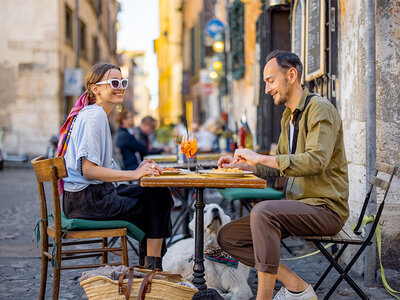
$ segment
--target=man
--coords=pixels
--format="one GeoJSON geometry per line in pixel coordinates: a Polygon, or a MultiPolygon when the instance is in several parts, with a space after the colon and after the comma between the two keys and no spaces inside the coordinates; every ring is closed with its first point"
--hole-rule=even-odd
{"type": "Polygon", "coordinates": [[[265,92],[271,95],[276,105],[284,104],[286,108],[282,115],[280,136],[276,156],[260,155],[248,149],[237,149],[233,156],[221,157],[218,164],[222,167],[237,167],[254,172],[264,178],[283,176],[288,177],[285,200],[270,200],[261,202],[255,205],[250,215],[234,221],[221,228],[218,239],[221,248],[244,263],[257,269],[258,273],[258,285],[257,300],[272,299],[276,279],[285,284],[273,299],[318,299],[312,287],[280,262],[280,240],[289,236],[318,235],[333,235],[340,231],[348,216],[348,186],[347,163],[344,148],[342,124],[339,114],[330,102],[316,95],[310,95],[308,89],[301,86],[302,63],[294,53],[275,51],[268,56],[264,70],[265,92]]]}
{"type": "Polygon", "coordinates": [[[116,134],[115,141],[116,146],[118,147],[120,151],[122,156],[123,166],[122,166],[124,170],[134,170],[138,167],[142,157],[147,154],[147,145],[143,144],[136,139],[134,135],[129,132],[133,127],[133,117],[130,111],[124,110],[116,114],[115,120],[120,126],[116,134]]]}
{"type": "MultiPolygon", "coordinates": [[[[155,132],[155,130],[157,126],[157,122],[154,118],[150,116],[147,116],[142,119],[140,126],[136,127],[134,131],[134,134],[137,140],[143,144],[147,145],[147,154],[159,154],[163,152],[168,152],[171,150],[167,147],[153,148],[151,144],[151,137],[155,132]]],[[[144,155],[141,155],[142,160],[144,155]]]]}

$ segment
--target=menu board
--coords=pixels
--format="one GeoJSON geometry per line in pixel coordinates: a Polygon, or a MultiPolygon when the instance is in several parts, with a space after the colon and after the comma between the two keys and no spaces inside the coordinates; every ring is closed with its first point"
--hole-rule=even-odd
{"type": "MultiPolygon", "coordinates": [[[[292,18],[292,29],[291,44],[292,52],[296,54],[300,59],[304,66],[305,60],[304,61],[305,28],[305,4],[304,0],[295,0],[293,7],[292,18]]],[[[301,77],[304,78],[304,71],[301,77]]]]}
{"type": "Polygon", "coordinates": [[[306,7],[306,43],[305,66],[305,78],[307,82],[318,77],[325,73],[325,0],[307,0],[306,7]]]}

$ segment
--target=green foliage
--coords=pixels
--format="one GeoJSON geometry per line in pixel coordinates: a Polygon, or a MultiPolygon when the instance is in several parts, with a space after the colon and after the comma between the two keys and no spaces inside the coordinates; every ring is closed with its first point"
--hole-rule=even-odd
{"type": "Polygon", "coordinates": [[[173,139],[173,132],[174,126],[172,125],[165,125],[158,128],[157,127],[156,134],[157,140],[159,144],[161,144],[168,145],[171,139],[173,139]]]}

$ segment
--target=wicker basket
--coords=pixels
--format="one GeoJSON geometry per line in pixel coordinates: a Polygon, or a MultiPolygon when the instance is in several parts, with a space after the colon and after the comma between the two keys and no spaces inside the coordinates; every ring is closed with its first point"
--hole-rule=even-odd
{"type": "Polygon", "coordinates": [[[141,269],[140,272],[148,274],[143,278],[133,278],[133,266],[125,272],[130,271],[130,275],[132,278],[131,290],[128,286],[128,279],[123,279],[125,274],[121,275],[119,281],[113,280],[107,277],[101,276],[96,276],[83,281],[80,284],[85,291],[89,300],[115,300],[134,299],[157,300],[165,299],[182,300],[186,300],[191,299],[198,290],[197,289],[177,284],[177,282],[186,281],[179,275],[161,271],[141,269]]]}

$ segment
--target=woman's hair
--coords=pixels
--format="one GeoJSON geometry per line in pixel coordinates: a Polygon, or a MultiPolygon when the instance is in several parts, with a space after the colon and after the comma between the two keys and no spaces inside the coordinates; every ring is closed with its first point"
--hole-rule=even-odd
{"type": "Polygon", "coordinates": [[[116,69],[120,71],[122,70],[117,66],[113,64],[107,63],[98,63],[91,67],[86,78],[86,87],[88,94],[90,98],[95,98],[95,96],[90,89],[90,86],[95,83],[99,82],[108,71],[112,69],[116,69]]]}
{"type": "Polygon", "coordinates": [[[120,112],[116,112],[115,116],[115,120],[117,124],[121,126],[122,125],[122,121],[128,118],[128,116],[130,113],[130,111],[126,110],[124,110],[120,112]]]}

